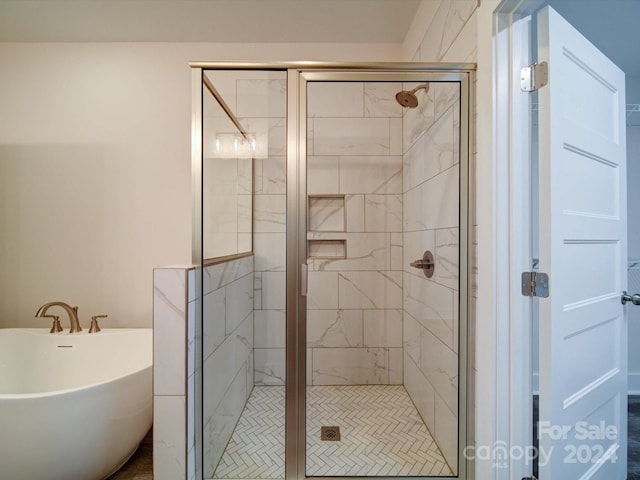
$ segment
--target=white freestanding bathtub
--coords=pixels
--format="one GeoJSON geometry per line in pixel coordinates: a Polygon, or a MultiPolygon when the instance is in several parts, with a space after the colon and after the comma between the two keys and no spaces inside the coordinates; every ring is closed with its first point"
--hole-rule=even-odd
{"type": "Polygon", "coordinates": [[[104,329],[98,333],[64,333],[50,334],[47,329],[0,329],[0,478],[14,480],[102,480],[117,470],[133,453],[150,428],[152,421],[152,329],[104,329]]]}

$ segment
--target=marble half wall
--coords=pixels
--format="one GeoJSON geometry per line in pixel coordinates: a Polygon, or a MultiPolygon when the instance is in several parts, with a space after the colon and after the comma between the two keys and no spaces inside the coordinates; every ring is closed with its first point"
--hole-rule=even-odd
{"type": "MultiPolygon", "coordinates": [[[[234,428],[254,385],[253,354],[254,315],[253,310],[253,279],[254,259],[252,255],[207,267],[203,271],[203,389],[203,436],[204,468],[207,475],[212,474],[230,438],[234,428]]],[[[196,373],[195,351],[197,311],[196,277],[198,270],[193,266],[171,266],[154,269],[154,478],[172,480],[179,478],[195,479],[195,385],[196,373]]]]}

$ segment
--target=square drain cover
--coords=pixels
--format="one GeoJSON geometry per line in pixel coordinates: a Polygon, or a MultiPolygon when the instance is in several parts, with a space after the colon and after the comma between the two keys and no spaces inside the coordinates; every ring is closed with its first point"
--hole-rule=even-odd
{"type": "Polygon", "coordinates": [[[321,426],[321,440],[326,441],[340,441],[340,428],[337,426],[321,426]]]}

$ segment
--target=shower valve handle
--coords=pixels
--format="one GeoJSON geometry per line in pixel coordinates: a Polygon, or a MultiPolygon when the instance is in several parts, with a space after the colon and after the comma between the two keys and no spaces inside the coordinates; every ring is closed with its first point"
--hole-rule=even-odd
{"type": "Polygon", "coordinates": [[[434,257],[431,251],[425,251],[422,258],[414,261],[410,263],[410,266],[422,270],[424,274],[427,278],[432,278],[435,268],[434,257]]]}
{"type": "Polygon", "coordinates": [[[434,263],[430,261],[422,259],[418,259],[410,263],[410,266],[415,268],[422,269],[433,267],[434,263]]]}

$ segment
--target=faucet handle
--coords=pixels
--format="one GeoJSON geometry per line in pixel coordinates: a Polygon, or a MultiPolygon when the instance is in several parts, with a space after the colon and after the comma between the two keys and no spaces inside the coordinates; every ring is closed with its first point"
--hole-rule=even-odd
{"type": "Polygon", "coordinates": [[[44,318],[52,318],[53,320],[53,324],[51,328],[49,333],[58,333],[63,331],[63,330],[59,321],[59,317],[54,315],[43,315],[44,318]]]}
{"type": "Polygon", "coordinates": [[[91,322],[90,326],[89,333],[96,333],[101,331],[101,329],[99,325],[98,324],[98,319],[101,318],[106,318],[109,316],[105,314],[101,314],[103,315],[96,315],[91,317],[91,322]]]}

